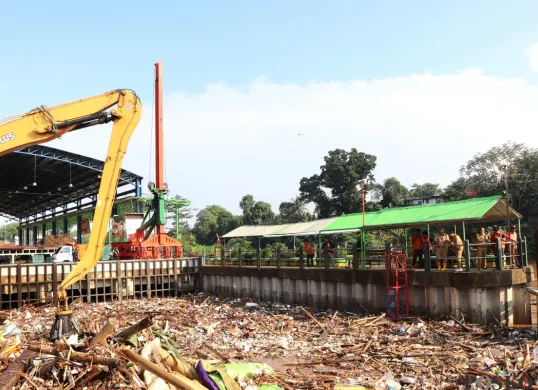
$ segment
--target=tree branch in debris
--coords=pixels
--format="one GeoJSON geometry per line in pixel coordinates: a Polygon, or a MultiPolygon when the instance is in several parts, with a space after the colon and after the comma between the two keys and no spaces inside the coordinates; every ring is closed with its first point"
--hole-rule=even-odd
{"type": "MultiPolygon", "coordinates": [[[[88,362],[94,364],[101,365],[105,365],[111,368],[116,368],[120,363],[119,359],[98,356],[91,354],[74,351],[70,352],[70,360],[78,362],[88,362]]],[[[31,351],[47,354],[54,355],[59,355],[60,353],[65,351],[56,347],[54,347],[37,343],[28,345],[27,349],[31,351]]]]}

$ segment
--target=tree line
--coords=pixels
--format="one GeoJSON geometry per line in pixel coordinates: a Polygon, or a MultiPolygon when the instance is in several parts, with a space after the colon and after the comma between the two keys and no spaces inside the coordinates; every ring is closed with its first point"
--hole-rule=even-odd
{"type": "MultiPolygon", "coordinates": [[[[184,218],[180,227],[182,240],[191,245],[199,244],[206,245],[216,244],[217,235],[222,235],[242,225],[263,225],[300,222],[346,214],[362,212],[362,191],[361,182],[365,180],[366,210],[371,211],[394,207],[403,207],[407,199],[426,198],[436,195],[442,196],[445,201],[454,201],[502,194],[507,198],[511,206],[524,215],[531,212],[538,199],[538,149],[529,148],[523,144],[508,142],[476,155],[461,167],[459,177],[443,189],[438,183],[415,183],[409,188],[404,185],[394,176],[380,182],[376,181],[373,172],[376,168],[377,156],[360,152],[355,147],[348,151],[341,149],[329,151],[318,173],[302,178],[299,183],[297,196],[292,199],[281,202],[276,213],[268,202],[257,200],[250,194],[243,196],[239,203],[242,213],[235,215],[220,205],[210,205],[199,211],[193,227],[189,227],[184,218]],[[314,210],[311,214],[307,207],[309,203],[314,205],[314,210]]],[[[184,211],[186,217],[191,215],[189,211],[184,211]]]]}
{"type": "MultiPolygon", "coordinates": [[[[414,183],[409,189],[394,176],[379,182],[375,181],[374,172],[377,162],[377,156],[360,152],[355,147],[350,150],[336,149],[328,152],[318,172],[300,179],[297,197],[281,202],[276,213],[269,202],[255,199],[250,193],[239,199],[241,213],[236,215],[220,205],[210,205],[197,212],[192,228],[188,222],[194,215],[190,206],[178,208],[171,202],[167,207],[168,220],[172,222],[168,233],[172,236],[178,235],[188,251],[197,246],[210,246],[215,244],[217,238],[242,225],[263,225],[300,222],[360,212],[362,208],[362,193],[361,182],[365,180],[366,210],[371,211],[387,208],[404,206],[406,200],[441,195],[445,201],[451,201],[502,194],[506,196],[510,205],[525,216],[532,212],[538,200],[538,150],[510,141],[476,155],[461,167],[459,177],[443,189],[438,183],[414,183]],[[176,213],[179,209],[179,225],[176,227],[176,213]],[[312,214],[307,207],[308,203],[314,205],[312,214]]],[[[6,229],[0,228],[0,239],[11,241],[16,234],[17,223],[7,225],[6,229]]],[[[177,201],[186,200],[177,194],[173,199],[177,201]]]]}

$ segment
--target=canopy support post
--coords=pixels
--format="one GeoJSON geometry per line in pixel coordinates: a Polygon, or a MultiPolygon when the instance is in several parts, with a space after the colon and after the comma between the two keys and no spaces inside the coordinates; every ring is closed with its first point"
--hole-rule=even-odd
{"type": "Polygon", "coordinates": [[[408,228],[406,227],[404,231],[405,243],[405,255],[408,256],[408,228]]]}
{"type": "Polygon", "coordinates": [[[365,231],[364,226],[362,230],[361,228],[361,269],[364,271],[366,267],[365,261],[366,253],[366,247],[365,249],[366,243],[365,231]]]}
{"type": "Polygon", "coordinates": [[[464,242],[466,239],[465,224],[465,220],[462,220],[462,230],[463,228],[462,234],[462,238],[464,242]]]}

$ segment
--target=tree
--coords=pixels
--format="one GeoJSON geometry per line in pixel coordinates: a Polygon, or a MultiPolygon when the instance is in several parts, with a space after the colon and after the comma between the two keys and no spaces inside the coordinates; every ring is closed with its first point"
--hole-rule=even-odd
{"type": "Polygon", "coordinates": [[[476,155],[460,168],[460,177],[446,188],[444,196],[451,200],[464,199],[477,196],[481,197],[505,194],[508,189],[508,202],[517,210],[524,213],[533,207],[538,200],[538,193],[536,189],[538,184],[538,150],[529,148],[524,145],[506,141],[504,145],[491,148],[487,151],[476,155]]]}
{"type": "Polygon", "coordinates": [[[169,199],[165,203],[165,212],[167,221],[172,221],[172,225],[167,234],[173,237],[176,237],[176,232],[181,241],[189,229],[188,221],[192,216],[192,209],[190,206],[191,202],[182,196],[176,194],[176,195],[169,199]],[[179,226],[176,226],[177,222],[179,226]]]}
{"type": "Polygon", "coordinates": [[[270,204],[266,202],[262,201],[255,201],[253,195],[247,194],[241,199],[240,203],[240,207],[243,212],[243,223],[247,225],[266,225],[274,223],[275,215],[270,204]]]}
{"type": "Polygon", "coordinates": [[[420,184],[414,183],[409,191],[409,198],[414,199],[429,198],[437,194],[440,194],[442,190],[439,184],[429,183],[420,184]]]}
{"type": "MultiPolygon", "coordinates": [[[[17,222],[11,222],[0,226],[0,240],[4,242],[8,242],[12,243],[15,241],[15,237],[18,235],[18,231],[19,223],[17,222]]],[[[20,236],[19,238],[19,242],[21,240],[20,236]]]]}
{"type": "Polygon", "coordinates": [[[300,197],[296,197],[287,202],[282,202],[279,207],[280,221],[279,223],[291,223],[302,222],[310,220],[311,216],[306,207],[306,204],[302,201],[300,197]]]}
{"type": "Polygon", "coordinates": [[[300,182],[300,199],[305,202],[313,202],[316,206],[316,212],[321,219],[335,214],[352,213],[361,209],[362,198],[361,194],[356,188],[363,179],[373,180],[373,171],[376,166],[376,156],[358,152],[354,147],[348,152],[340,148],[329,152],[324,158],[324,164],[320,168],[322,173],[307,177],[303,177],[300,182]]]}
{"type": "Polygon", "coordinates": [[[374,183],[372,186],[372,190],[376,201],[380,202],[382,207],[386,208],[403,206],[407,197],[409,191],[405,186],[401,184],[399,180],[394,177],[392,177],[385,180],[382,184],[374,183]]]}
{"type": "Polygon", "coordinates": [[[215,205],[210,205],[201,210],[196,217],[196,221],[194,225],[193,232],[196,238],[197,242],[205,245],[209,245],[216,242],[217,234],[223,235],[239,226],[240,220],[238,217],[233,216],[233,214],[221,206],[215,205]]]}
{"type": "Polygon", "coordinates": [[[445,188],[443,192],[443,197],[445,201],[454,201],[466,199],[473,197],[474,191],[469,189],[470,186],[467,179],[463,177],[460,177],[445,188]]]}

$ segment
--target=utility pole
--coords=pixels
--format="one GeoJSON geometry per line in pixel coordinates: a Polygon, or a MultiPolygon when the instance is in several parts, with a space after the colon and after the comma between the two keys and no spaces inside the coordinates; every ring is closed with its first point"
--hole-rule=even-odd
{"type": "Polygon", "coordinates": [[[507,215],[506,226],[506,230],[508,233],[510,224],[509,203],[509,199],[508,182],[508,165],[504,165],[504,173],[505,193],[506,209],[507,215]]]}

